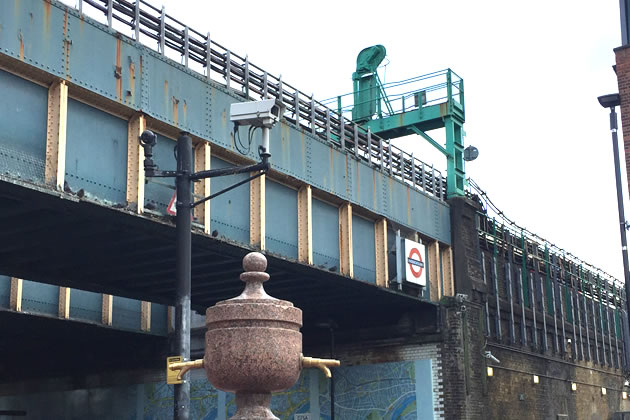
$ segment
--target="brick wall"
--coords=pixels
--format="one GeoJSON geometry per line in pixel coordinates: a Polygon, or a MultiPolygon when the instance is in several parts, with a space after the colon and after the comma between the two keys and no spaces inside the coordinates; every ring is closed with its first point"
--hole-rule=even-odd
{"type": "Polygon", "coordinates": [[[621,395],[624,378],[618,373],[587,364],[579,364],[557,360],[537,354],[523,354],[512,349],[489,346],[492,353],[500,360],[500,364],[493,364],[494,375],[487,379],[487,392],[490,403],[487,419],[521,419],[525,420],[556,419],[558,415],[567,415],[569,419],[609,419],[616,411],[630,411],[630,401],[622,399],[621,395]],[[533,374],[539,375],[539,384],[533,384],[533,374]],[[578,388],[575,392],[571,390],[571,382],[576,382],[578,388]],[[601,387],[607,388],[606,395],[602,395],[601,387]]]}
{"type": "MultiPolygon", "coordinates": [[[[452,218],[460,217],[459,225],[453,233],[453,241],[461,241],[462,246],[454,246],[455,267],[465,267],[465,272],[457,271],[456,292],[470,292],[469,301],[460,302],[452,300],[442,302],[444,333],[442,352],[445,414],[448,419],[555,419],[559,418],[580,419],[610,419],[616,411],[630,410],[630,400],[622,400],[621,395],[624,380],[620,370],[611,365],[575,360],[571,353],[547,351],[545,355],[538,346],[535,352],[531,346],[531,334],[526,346],[519,334],[520,305],[515,305],[515,341],[495,337],[496,333],[491,329],[492,337],[486,337],[485,302],[490,298],[478,284],[483,283],[479,250],[473,242],[478,240],[474,220],[470,222],[477,205],[469,200],[461,199],[457,204],[451,203],[452,218]],[[501,363],[491,362],[482,355],[484,351],[490,351],[501,363]],[[494,369],[494,376],[487,377],[486,368],[490,364],[494,369]],[[540,376],[540,384],[533,385],[533,374],[540,376]],[[578,383],[576,392],[571,391],[571,381],[578,383]],[[606,395],[602,395],[601,387],[606,387],[606,395]]],[[[510,308],[503,302],[501,321],[506,332],[510,308]]],[[[505,278],[499,278],[499,291],[505,296],[505,278]]],[[[548,331],[552,329],[553,318],[547,315],[548,331]]],[[[609,342],[606,349],[616,357],[609,342]]],[[[502,262],[497,273],[501,275],[504,267],[502,262]]],[[[527,321],[531,325],[531,314],[527,313],[527,321]]],[[[630,50],[623,50],[627,53],[630,64],[630,50]]],[[[491,304],[490,309],[491,316],[495,311],[491,304]]],[[[571,326],[568,322],[565,327],[570,331],[571,326]]],[[[456,221],[452,219],[452,226],[457,226],[456,221]]]]}
{"type": "Polygon", "coordinates": [[[444,339],[440,346],[442,357],[445,413],[447,419],[487,419],[487,400],[484,394],[484,385],[481,380],[485,371],[485,365],[481,355],[485,341],[482,333],[481,320],[482,309],[480,305],[472,302],[459,302],[454,299],[446,302],[443,307],[444,318],[444,339]]]}
{"type": "MultiPolygon", "coordinates": [[[[623,134],[623,139],[626,170],[630,178],[630,45],[626,45],[615,49],[616,61],[616,69],[621,105],[621,119],[623,134]]],[[[630,185],[630,180],[627,185],[630,185]]]]}

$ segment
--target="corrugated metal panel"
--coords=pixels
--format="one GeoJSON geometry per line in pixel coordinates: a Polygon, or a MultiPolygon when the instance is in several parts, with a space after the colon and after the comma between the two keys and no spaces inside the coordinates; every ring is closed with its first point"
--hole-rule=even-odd
{"type": "Polygon", "coordinates": [[[266,189],[266,246],[269,251],[281,254],[287,257],[297,259],[297,241],[298,233],[297,210],[297,191],[267,179],[265,187],[266,189]]]}
{"type": "Polygon", "coordinates": [[[59,287],[57,286],[24,280],[23,282],[22,297],[22,311],[57,316],[58,310],[59,287]]]}
{"type": "Polygon", "coordinates": [[[0,103],[0,167],[0,173],[27,180],[44,182],[44,165],[46,149],[47,94],[47,89],[21,78],[0,70],[0,97],[4,98],[0,103]]]}
{"type": "MultiPolygon", "coordinates": [[[[211,230],[218,230],[218,235],[245,244],[249,244],[249,213],[250,191],[248,185],[243,185],[211,200],[211,230]]],[[[248,177],[248,174],[242,174],[213,178],[211,181],[211,192],[214,193],[248,177]]],[[[229,163],[213,156],[211,159],[211,168],[223,168],[233,166],[229,163]]]]}
{"type": "MultiPolygon", "coordinates": [[[[147,178],[148,182],[145,186],[145,208],[158,212],[162,214],[166,214],[166,209],[175,191],[175,178],[147,178]],[[167,185],[172,187],[171,189],[167,185]]],[[[176,170],[176,161],[174,155],[174,149],[176,142],[171,139],[158,134],[157,137],[157,143],[153,150],[153,160],[161,170],[176,170]]]]}
{"type": "Polygon", "coordinates": [[[374,223],[359,216],[353,215],[353,249],[354,277],[360,280],[367,281],[371,283],[376,283],[375,239],[374,223]]]}
{"type": "Polygon", "coordinates": [[[126,203],[127,143],[127,121],[121,119],[75,100],[69,99],[68,104],[67,144],[66,161],[66,179],[72,191],[83,189],[89,194],[96,198],[116,203],[126,203]]]}
{"type": "Polygon", "coordinates": [[[313,257],[314,265],[333,271],[339,272],[339,234],[338,230],[339,224],[339,212],[337,207],[313,198],[312,202],[313,220],[313,227],[317,226],[313,230],[313,257]]]}

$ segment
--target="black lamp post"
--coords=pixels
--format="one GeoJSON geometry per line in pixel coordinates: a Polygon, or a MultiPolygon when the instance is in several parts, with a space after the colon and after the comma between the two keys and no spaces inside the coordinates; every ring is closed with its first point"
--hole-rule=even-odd
{"type": "MultiPolygon", "coordinates": [[[[263,144],[258,151],[262,162],[256,164],[193,172],[193,162],[192,139],[187,132],[182,132],[177,141],[176,149],[177,171],[160,171],[153,161],[153,149],[157,141],[157,136],[149,130],[143,132],[140,138],[140,143],[144,149],[145,158],[144,162],[145,176],[150,177],[176,177],[176,183],[176,300],[176,314],[175,319],[176,341],[176,352],[186,361],[190,360],[191,294],[191,212],[194,207],[263,175],[270,169],[269,158],[269,134],[272,123],[262,126],[263,136],[263,144]],[[193,201],[192,188],[193,181],[209,178],[244,173],[255,173],[248,178],[209,196],[197,201],[193,201]]],[[[190,390],[189,377],[187,373],[183,379],[183,383],[174,385],[174,418],[178,420],[189,420],[190,390]]]]}
{"type": "Polygon", "coordinates": [[[625,218],[619,156],[617,129],[617,116],[615,108],[620,105],[620,97],[618,93],[599,96],[598,99],[600,105],[605,108],[610,108],[610,129],[612,136],[614,162],[616,181],[617,199],[620,231],[624,272],[625,291],[626,299],[626,310],[627,316],[624,320],[624,339],[625,371],[630,371],[630,341],[628,323],[629,321],[627,317],[630,316],[630,275],[626,234],[627,226],[625,218]]]}

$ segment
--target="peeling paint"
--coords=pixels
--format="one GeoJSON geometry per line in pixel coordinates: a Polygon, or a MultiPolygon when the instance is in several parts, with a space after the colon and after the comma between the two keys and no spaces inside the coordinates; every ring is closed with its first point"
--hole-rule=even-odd
{"type": "Polygon", "coordinates": [[[65,66],[66,74],[66,78],[69,80],[73,78],[70,75],[70,48],[71,42],[67,40],[64,40],[65,46],[65,60],[66,64],[65,66]]]}
{"type": "Polygon", "coordinates": [[[67,34],[68,30],[68,9],[66,9],[64,15],[64,37],[65,59],[65,63],[66,79],[71,80],[70,71],[70,48],[71,42],[68,38],[67,34]]]}
{"type": "Polygon", "coordinates": [[[440,116],[443,117],[448,115],[448,102],[445,102],[440,104],[440,116]]]}
{"type": "Polygon", "coordinates": [[[116,65],[115,69],[116,89],[118,100],[122,102],[122,75],[121,58],[121,54],[122,40],[119,38],[117,38],[116,43],[116,65]]]}
{"type": "Polygon", "coordinates": [[[179,126],[178,121],[178,108],[179,100],[175,97],[173,95],[172,100],[172,113],[173,119],[175,126],[179,126]]]}
{"type": "Polygon", "coordinates": [[[46,32],[48,32],[50,28],[51,3],[49,1],[45,0],[43,3],[44,9],[44,27],[46,32]]]}
{"type": "Polygon", "coordinates": [[[132,100],[135,95],[135,64],[131,58],[130,56],[129,63],[129,73],[128,84],[129,88],[128,92],[130,93],[125,100],[127,102],[132,100]]]}
{"type": "Polygon", "coordinates": [[[21,61],[24,61],[24,45],[23,38],[21,32],[20,33],[18,37],[19,39],[19,57],[21,61]]]}
{"type": "Polygon", "coordinates": [[[183,124],[186,125],[187,123],[187,103],[185,99],[183,102],[183,124]]]}

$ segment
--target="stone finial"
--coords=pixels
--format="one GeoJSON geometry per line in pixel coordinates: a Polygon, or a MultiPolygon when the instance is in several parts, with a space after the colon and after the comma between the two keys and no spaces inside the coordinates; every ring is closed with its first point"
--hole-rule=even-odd
{"type": "Polygon", "coordinates": [[[257,252],[250,252],[243,258],[242,265],[245,272],[264,272],[267,267],[267,260],[265,256],[261,253],[257,252]]]}
{"type": "Polygon", "coordinates": [[[251,252],[243,258],[243,263],[242,265],[245,272],[239,275],[241,280],[246,283],[245,289],[240,296],[234,299],[274,299],[265,292],[262,284],[270,278],[269,274],[264,271],[267,267],[267,261],[265,256],[258,252],[251,252]]]}

